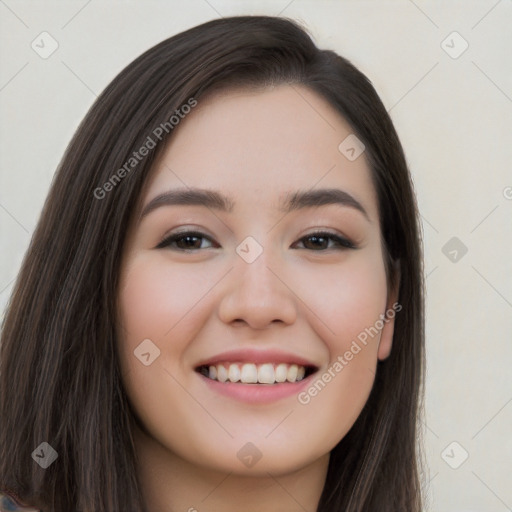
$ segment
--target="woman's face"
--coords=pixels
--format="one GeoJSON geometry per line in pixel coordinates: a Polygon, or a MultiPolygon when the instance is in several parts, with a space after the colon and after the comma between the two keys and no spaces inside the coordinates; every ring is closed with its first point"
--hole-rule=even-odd
{"type": "Polygon", "coordinates": [[[237,91],[214,96],[200,103],[180,124],[145,188],[142,200],[142,213],[129,233],[122,263],[119,308],[122,326],[119,344],[124,385],[134,410],[147,432],[169,455],[201,467],[242,474],[281,474],[303,468],[326,456],[351,428],[370,394],[378,359],[386,359],[391,349],[393,322],[382,320],[397,298],[388,294],[379,225],[377,199],[364,151],[360,156],[352,138],[350,126],[322,98],[304,87],[285,85],[259,92],[237,91]],[[209,201],[196,201],[198,191],[209,201]]]}

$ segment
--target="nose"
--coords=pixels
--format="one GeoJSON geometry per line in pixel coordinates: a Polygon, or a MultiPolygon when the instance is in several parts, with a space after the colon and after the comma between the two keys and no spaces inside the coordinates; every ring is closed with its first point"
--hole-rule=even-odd
{"type": "Polygon", "coordinates": [[[273,324],[291,325],[295,322],[297,315],[297,298],[292,290],[292,286],[278,269],[275,258],[271,259],[270,251],[266,250],[252,263],[247,263],[236,254],[235,267],[228,275],[228,282],[219,304],[218,313],[220,319],[227,324],[242,324],[258,330],[267,328],[273,324]]]}

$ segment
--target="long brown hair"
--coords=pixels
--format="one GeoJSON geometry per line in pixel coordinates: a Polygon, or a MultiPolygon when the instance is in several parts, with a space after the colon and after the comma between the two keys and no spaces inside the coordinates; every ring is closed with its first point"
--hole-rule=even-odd
{"type": "Polygon", "coordinates": [[[424,289],[419,218],[409,171],[399,139],[389,116],[370,81],[346,59],[329,50],[319,50],[299,24],[287,19],[263,16],[242,16],[214,20],[180,33],[151,48],[126,67],[106,88],[87,114],[70,143],[58,169],[11,296],[3,325],[0,359],[0,489],[11,489],[27,502],[47,512],[146,511],[138,482],[132,433],[134,415],[122,386],[115,340],[118,334],[116,305],[121,254],[129,221],[153,164],[173,134],[168,118],[193,98],[198,102],[215,89],[301,83],[327,100],[350,124],[355,134],[365,145],[377,194],[388,281],[393,283],[400,268],[399,301],[404,309],[396,316],[392,351],[388,359],[379,362],[374,385],[368,401],[353,427],[332,451],[325,485],[318,508],[318,512],[421,512],[419,425],[424,377],[424,289]],[[112,177],[145,143],[155,128],[166,123],[169,129],[163,131],[154,148],[113,184],[112,177]],[[44,470],[30,456],[42,442],[48,442],[58,454],[58,460],[44,470]]]}

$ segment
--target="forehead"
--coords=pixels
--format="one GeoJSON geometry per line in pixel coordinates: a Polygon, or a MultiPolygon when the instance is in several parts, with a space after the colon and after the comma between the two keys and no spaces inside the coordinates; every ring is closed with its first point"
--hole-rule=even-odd
{"type": "Polygon", "coordinates": [[[277,209],[291,192],[316,188],[340,188],[360,200],[371,217],[377,218],[376,198],[369,167],[364,153],[351,162],[339,148],[341,142],[353,133],[351,126],[326,100],[303,86],[293,85],[283,85],[256,91],[247,90],[223,91],[198,102],[197,106],[181,121],[156,165],[147,187],[145,200],[172,188],[197,187],[221,190],[234,199],[234,209],[239,211],[245,207],[263,206],[277,209]]]}

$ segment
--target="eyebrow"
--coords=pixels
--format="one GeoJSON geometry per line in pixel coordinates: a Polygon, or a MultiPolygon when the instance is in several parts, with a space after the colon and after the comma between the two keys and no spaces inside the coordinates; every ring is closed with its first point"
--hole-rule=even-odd
{"type": "MultiPolygon", "coordinates": [[[[188,188],[170,190],[155,197],[144,207],[140,216],[140,220],[159,207],[176,205],[187,206],[201,206],[220,211],[231,213],[235,205],[234,200],[218,191],[198,188],[188,188]]],[[[279,206],[279,211],[285,214],[305,208],[335,204],[352,208],[360,212],[371,222],[368,214],[360,202],[347,192],[340,189],[329,188],[303,191],[296,191],[292,193],[287,193],[283,201],[279,206]]]]}

